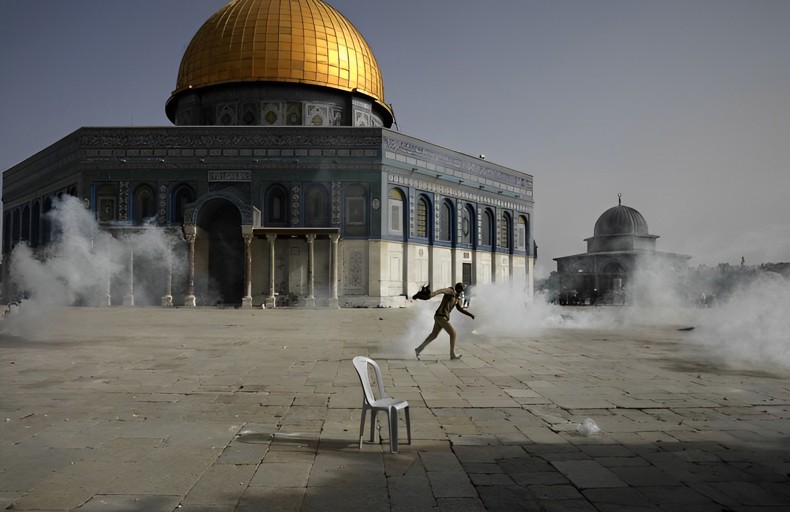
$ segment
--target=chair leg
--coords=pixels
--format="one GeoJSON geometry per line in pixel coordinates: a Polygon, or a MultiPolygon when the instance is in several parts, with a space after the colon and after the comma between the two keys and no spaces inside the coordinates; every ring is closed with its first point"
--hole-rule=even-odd
{"type": "Polygon", "coordinates": [[[394,407],[390,407],[388,411],[389,426],[390,434],[390,453],[398,453],[398,412],[394,407]]]}
{"type": "Polygon", "coordinates": [[[363,406],[360,423],[359,440],[359,446],[360,450],[362,448],[364,431],[365,418],[366,418],[367,409],[363,406]]]}
{"type": "Polygon", "coordinates": [[[375,427],[377,411],[376,409],[371,409],[371,414],[370,437],[370,442],[375,444],[376,440],[375,436],[376,432],[376,428],[375,427]]]}
{"type": "Polygon", "coordinates": [[[407,430],[407,437],[408,443],[410,446],[411,442],[411,438],[410,417],[409,408],[407,405],[404,409],[405,413],[405,417],[407,430]]]}

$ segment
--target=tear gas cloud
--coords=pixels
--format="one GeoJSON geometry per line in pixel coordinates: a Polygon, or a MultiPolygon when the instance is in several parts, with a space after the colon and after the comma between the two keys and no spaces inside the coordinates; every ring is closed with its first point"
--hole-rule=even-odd
{"type": "MultiPolygon", "coordinates": [[[[709,308],[698,299],[699,290],[714,289],[711,281],[722,276],[691,280],[687,274],[657,265],[647,265],[631,277],[626,294],[626,306],[567,307],[551,304],[546,295],[539,293],[530,301],[521,287],[504,284],[486,284],[472,287],[470,309],[476,316],[472,326],[454,316],[453,323],[480,335],[476,341],[501,337],[537,337],[547,329],[603,329],[636,328],[640,326],[665,326],[669,328],[694,327],[684,339],[723,365],[752,365],[790,369],[790,314],[790,282],[779,274],[770,272],[756,272],[751,278],[738,280],[728,294],[709,308]]],[[[417,343],[428,333],[430,321],[420,317],[421,335],[414,338],[417,343]]]]}
{"type": "Polygon", "coordinates": [[[736,362],[790,369],[790,317],[787,313],[790,309],[790,283],[779,274],[771,273],[759,274],[753,281],[741,285],[725,299],[710,308],[701,308],[697,310],[697,327],[691,336],[694,341],[709,349],[726,363],[736,362]]]}
{"type": "Polygon", "coordinates": [[[31,334],[33,329],[45,316],[54,314],[59,307],[75,305],[96,306],[107,304],[109,294],[116,298],[131,291],[130,263],[134,260],[134,295],[136,304],[159,304],[165,290],[151,287],[149,283],[157,283],[161,286],[168,271],[168,265],[173,264],[173,280],[184,274],[184,270],[172,253],[178,242],[175,236],[160,229],[136,229],[132,231],[117,231],[118,237],[99,227],[92,213],[76,198],[68,196],[53,202],[53,209],[47,214],[52,234],[52,242],[35,251],[25,244],[18,244],[11,253],[9,260],[9,283],[21,302],[18,312],[5,320],[2,327],[5,332],[13,331],[17,334],[31,334]]]}

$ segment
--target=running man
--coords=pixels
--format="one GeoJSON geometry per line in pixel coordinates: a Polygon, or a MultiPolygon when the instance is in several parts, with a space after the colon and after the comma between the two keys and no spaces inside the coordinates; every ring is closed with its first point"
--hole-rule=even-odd
{"type": "Polygon", "coordinates": [[[458,282],[454,288],[445,288],[434,291],[430,293],[430,298],[443,293],[442,301],[435,313],[433,329],[420,346],[415,349],[415,355],[419,361],[420,355],[424,348],[436,338],[443,328],[450,336],[450,359],[458,359],[462,357],[455,352],[456,334],[455,330],[449,321],[450,314],[454,308],[473,319],[476,317],[464,308],[461,302],[464,289],[463,283],[458,282]]]}

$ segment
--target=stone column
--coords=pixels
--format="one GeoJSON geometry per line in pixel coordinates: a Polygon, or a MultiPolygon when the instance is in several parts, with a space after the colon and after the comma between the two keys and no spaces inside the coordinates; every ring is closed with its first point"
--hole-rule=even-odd
{"type": "Polygon", "coordinates": [[[338,246],[339,234],[329,234],[331,244],[330,253],[330,295],[328,307],[339,308],[338,295],[338,246]]]}
{"type": "Polygon", "coordinates": [[[241,228],[245,246],[245,291],[246,295],[242,298],[242,308],[252,308],[252,251],[251,244],[253,237],[253,225],[242,225],[241,228]]]}
{"type": "Polygon", "coordinates": [[[129,285],[128,294],[124,297],[123,304],[125,306],[134,306],[134,252],[133,247],[129,246],[129,285]]]}
{"type": "Polygon", "coordinates": [[[108,267],[106,274],[107,285],[106,288],[105,306],[112,306],[112,292],[111,288],[112,278],[112,274],[108,267]]]}
{"type": "Polygon", "coordinates": [[[306,300],[306,307],[311,308],[315,308],[314,281],[314,244],[316,236],[315,234],[307,234],[306,236],[308,247],[308,296],[306,300]]]}
{"type": "Polygon", "coordinates": [[[168,270],[166,285],[166,295],[162,297],[161,302],[162,307],[172,307],[173,305],[172,289],[173,263],[172,261],[173,257],[172,251],[172,247],[168,246],[165,256],[167,258],[168,270]]]}
{"type": "Polygon", "coordinates": [[[196,226],[194,225],[184,225],[184,234],[189,245],[188,258],[188,283],[184,306],[189,307],[196,307],[195,286],[195,254],[196,226]]]}
{"type": "Polygon", "coordinates": [[[269,259],[270,263],[269,268],[269,280],[270,284],[269,295],[266,300],[267,304],[272,308],[276,307],[275,292],[275,246],[277,235],[269,233],[267,236],[269,247],[269,259]]]}

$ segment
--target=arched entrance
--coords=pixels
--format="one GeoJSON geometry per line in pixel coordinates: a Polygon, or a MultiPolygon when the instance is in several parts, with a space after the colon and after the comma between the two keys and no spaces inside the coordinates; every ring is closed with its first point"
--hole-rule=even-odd
{"type": "Polygon", "coordinates": [[[626,283],[626,274],[623,265],[619,262],[612,261],[606,264],[603,268],[600,276],[601,292],[605,300],[610,303],[619,304],[624,303],[625,299],[624,295],[626,283]]]}
{"type": "Polygon", "coordinates": [[[237,206],[227,200],[219,198],[208,201],[202,205],[198,214],[197,225],[199,232],[198,239],[206,244],[203,248],[206,259],[208,275],[206,304],[241,304],[244,295],[245,247],[241,229],[241,214],[237,206]]]}

